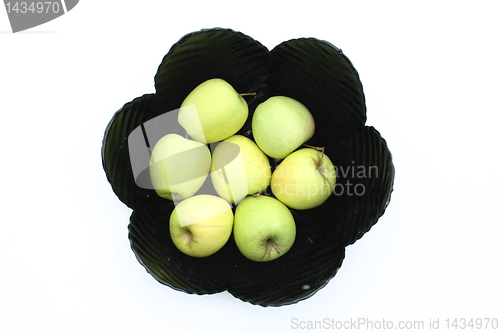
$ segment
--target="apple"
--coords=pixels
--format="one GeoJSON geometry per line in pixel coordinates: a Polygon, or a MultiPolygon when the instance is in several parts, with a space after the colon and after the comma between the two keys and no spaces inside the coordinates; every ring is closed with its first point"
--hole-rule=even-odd
{"type": "Polygon", "coordinates": [[[244,199],[237,205],[234,216],[234,221],[233,232],[235,243],[242,254],[248,259],[259,262],[264,262],[274,260],[282,256],[288,252],[294,243],[296,235],[296,227],[294,219],[290,211],[283,203],[272,197],[261,195],[254,196],[250,195],[244,199]]]}
{"type": "Polygon", "coordinates": [[[240,94],[225,80],[218,78],[214,78],[203,82],[191,91],[182,103],[178,115],[178,121],[192,139],[205,143],[209,143],[221,141],[231,136],[241,129],[248,117],[248,104],[242,96],[246,94],[240,94]]]}
{"type": "Polygon", "coordinates": [[[181,200],[192,196],[199,190],[207,178],[210,171],[211,159],[210,149],[204,144],[193,140],[187,139],[175,133],[171,133],[164,136],[156,143],[151,153],[149,171],[152,184],[155,191],[160,197],[175,201],[181,200]]]}
{"type": "Polygon", "coordinates": [[[245,197],[249,194],[262,193],[269,186],[271,177],[271,170],[268,158],[252,140],[242,135],[234,135],[223,141],[218,143],[212,153],[212,165],[210,174],[213,186],[219,196],[232,203],[237,204],[245,197]]]}
{"type": "Polygon", "coordinates": [[[271,182],[271,188],[272,192],[276,198],[291,208],[300,210],[314,208],[324,203],[333,192],[336,182],[336,171],[334,166],[329,157],[324,153],[324,149],[319,150],[312,148],[302,148],[287,156],[275,169],[272,175],[271,182]]]}
{"type": "Polygon", "coordinates": [[[213,195],[202,194],[193,196],[178,203],[174,209],[170,217],[169,224],[170,236],[175,246],[182,252],[193,257],[206,257],[215,253],[225,245],[231,235],[234,218],[233,212],[228,202],[221,198],[213,195]]]}
{"type": "Polygon", "coordinates": [[[252,119],[252,129],[254,140],[264,153],[273,158],[278,159],[283,159],[313,136],[315,129],[315,123],[312,114],[303,104],[296,100],[285,96],[273,96],[257,106],[252,119]]]}

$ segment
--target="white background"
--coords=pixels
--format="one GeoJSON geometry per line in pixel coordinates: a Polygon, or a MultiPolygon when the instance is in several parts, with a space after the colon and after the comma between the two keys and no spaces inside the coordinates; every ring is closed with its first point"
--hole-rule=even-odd
{"type": "Polygon", "coordinates": [[[446,330],[446,318],[500,318],[499,211],[500,194],[498,132],[500,60],[498,6],[496,1],[452,2],[309,1],[303,2],[239,1],[178,2],[145,0],[138,2],[82,0],[72,11],[52,22],[12,35],[6,12],[0,8],[0,97],[1,125],[0,320],[0,332],[155,332],[194,331],[212,332],[297,331],[296,326],[331,318],[342,322],[362,318],[376,322],[422,321],[427,329],[431,320],[440,320],[440,330],[446,330]],[[384,217],[361,240],[347,248],[346,258],[336,277],[311,298],[294,305],[276,308],[264,308],[245,303],[226,293],[208,296],[187,295],[157,283],[137,261],[128,243],[127,226],[131,211],[119,201],[106,181],[99,154],[104,130],[114,112],[131,99],[154,91],[153,77],[162,58],[174,43],[186,33],[216,26],[242,31],[271,49],[282,41],[298,37],[315,37],[326,40],[343,49],[360,74],[367,100],[368,122],[381,132],[393,153],[396,175],[393,198],[384,217]]]}

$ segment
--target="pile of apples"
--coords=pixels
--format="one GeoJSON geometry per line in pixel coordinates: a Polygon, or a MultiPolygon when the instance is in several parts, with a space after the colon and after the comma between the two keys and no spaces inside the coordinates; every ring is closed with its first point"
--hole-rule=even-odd
{"type": "Polygon", "coordinates": [[[179,109],[178,122],[186,131],[185,137],[175,133],[165,135],[154,146],[150,161],[150,177],[156,193],[163,198],[174,201],[175,207],[170,216],[169,225],[171,239],[179,250],[192,257],[205,257],[213,254],[222,248],[233,234],[237,247],[246,258],[259,262],[274,260],[287,253],[293,245],[296,235],[296,225],[290,209],[304,210],[322,205],[333,192],[336,182],[335,167],[322,148],[304,144],[314,135],[315,125],[313,117],[308,109],[298,101],[286,96],[272,96],[257,106],[251,120],[253,140],[245,136],[236,134],[244,125],[249,115],[249,107],[243,96],[253,93],[238,93],[225,79],[213,78],[202,83],[189,93],[179,109]],[[213,194],[197,194],[210,176],[213,194]],[[269,157],[280,161],[275,170],[271,169],[269,157]],[[272,196],[264,194],[270,186],[272,196]]]}

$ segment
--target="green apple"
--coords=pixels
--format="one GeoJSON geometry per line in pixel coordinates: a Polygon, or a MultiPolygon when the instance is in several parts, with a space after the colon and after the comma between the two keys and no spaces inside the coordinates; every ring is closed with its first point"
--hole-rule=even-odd
{"type": "Polygon", "coordinates": [[[214,254],[224,246],[230,237],[233,228],[234,216],[231,208],[228,202],[221,198],[216,196],[203,194],[194,196],[184,200],[177,204],[170,217],[169,224],[170,236],[175,246],[182,252],[193,257],[205,257],[214,254]]]}
{"type": "Polygon", "coordinates": [[[241,129],[248,117],[248,105],[244,98],[225,80],[218,78],[213,78],[202,83],[192,90],[182,103],[178,115],[178,122],[194,140],[206,143],[209,143],[221,141],[231,136],[241,129]]]}
{"type": "Polygon", "coordinates": [[[214,188],[219,196],[232,203],[237,204],[245,197],[249,194],[261,193],[269,186],[271,177],[271,170],[268,158],[252,140],[242,135],[234,135],[229,138],[217,144],[212,153],[212,157],[211,178],[214,188]]]}
{"type": "Polygon", "coordinates": [[[156,192],[160,197],[175,201],[187,198],[195,194],[201,187],[207,178],[210,171],[211,159],[210,149],[204,144],[193,140],[187,139],[175,133],[164,135],[155,145],[151,154],[149,171],[152,184],[156,192]]]}
{"type": "Polygon", "coordinates": [[[333,192],[336,182],[336,171],[334,166],[329,157],[321,150],[310,148],[302,148],[290,154],[277,166],[272,175],[271,182],[271,190],[276,198],[291,208],[300,210],[314,208],[324,203],[333,192]]]}
{"type": "Polygon", "coordinates": [[[242,254],[247,258],[254,261],[261,262],[274,260],[282,256],[289,251],[295,241],[296,233],[296,227],[294,219],[289,209],[282,203],[276,199],[268,196],[261,195],[253,196],[251,195],[242,200],[236,208],[234,216],[234,221],[233,232],[235,243],[242,254]]]}
{"type": "Polygon", "coordinates": [[[252,130],[255,141],[265,154],[276,159],[282,159],[284,158],[313,136],[315,129],[315,123],[312,114],[303,104],[296,100],[285,96],[273,96],[257,106],[252,119],[252,130]]]}

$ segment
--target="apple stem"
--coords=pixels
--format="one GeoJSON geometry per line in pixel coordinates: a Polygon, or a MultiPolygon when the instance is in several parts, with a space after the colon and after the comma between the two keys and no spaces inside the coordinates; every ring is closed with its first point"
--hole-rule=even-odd
{"type": "Polygon", "coordinates": [[[191,247],[194,241],[194,238],[192,233],[189,229],[185,228],[183,228],[184,230],[184,235],[186,242],[186,246],[191,247]]]}
{"type": "Polygon", "coordinates": [[[277,253],[280,254],[281,254],[281,252],[276,246],[273,242],[272,245],[272,246],[277,253]]]}
{"type": "Polygon", "coordinates": [[[315,149],[322,152],[321,158],[320,159],[320,163],[323,159],[325,148],[323,147],[319,147],[313,146],[306,144],[302,144],[305,146],[309,148],[315,149]]]}
{"type": "Polygon", "coordinates": [[[253,92],[249,93],[240,93],[239,96],[256,96],[257,94],[256,92],[253,92]]]}

